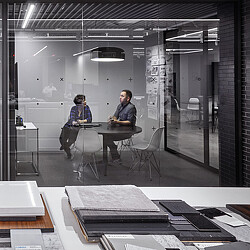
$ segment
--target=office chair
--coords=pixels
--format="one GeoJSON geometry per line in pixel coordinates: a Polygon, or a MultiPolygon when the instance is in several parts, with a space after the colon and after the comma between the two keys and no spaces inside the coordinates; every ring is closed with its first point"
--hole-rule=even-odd
{"type": "Polygon", "coordinates": [[[174,102],[173,104],[176,109],[178,113],[179,114],[174,114],[177,116],[175,120],[177,123],[178,124],[180,124],[180,120],[182,114],[183,115],[187,118],[185,119],[189,119],[187,117],[187,109],[180,108],[178,101],[176,98],[173,98],[173,102],[174,102]]]}
{"type": "Polygon", "coordinates": [[[132,171],[137,167],[135,166],[139,165],[139,169],[143,166],[147,164],[149,169],[150,180],[152,180],[152,165],[161,177],[160,171],[160,167],[155,157],[154,153],[158,150],[160,146],[161,138],[164,127],[159,127],[161,128],[156,129],[152,135],[150,140],[149,143],[142,143],[133,145],[132,148],[135,152],[139,160],[133,164],[130,168],[130,171],[132,171]],[[153,158],[154,162],[151,162],[153,158]]]}
{"type": "MultiPolygon", "coordinates": [[[[200,103],[198,98],[189,98],[189,99],[187,107],[187,111],[188,109],[193,117],[194,113],[197,117],[197,113],[199,116],[200,107],[200,103]]],[[[189,122],[191,122],[190,118],[189,120],[188,118],[189,122]]],[[[195,121],[197,120],[192,120],[195,121]]]]}
{"type": "Polygon", "coordinates": [[[102,147],[97,131],[93,129],[87,129],[81,128],[78,133],[78,135],[74,146],[76,150],[82,154],[81,157],[81,162],[78,166],[78,170],[73,170],[73,172],[78,173],[78,180],[80,180],[82,173],[83,172],[85,167],[89,165],[93,173],[98,180],[99,182],[99,177],[97,168],[96,164],[96,160],[95,153],[101,151],[102,147]],[[91,157],[93,160],[93,166],[91,163],[91,157]],[[89,162],[85,160],[89,158],[89,162]]]}

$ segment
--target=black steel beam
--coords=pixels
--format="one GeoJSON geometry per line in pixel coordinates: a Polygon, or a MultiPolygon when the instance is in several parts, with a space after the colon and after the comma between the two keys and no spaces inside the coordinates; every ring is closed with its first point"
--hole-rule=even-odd
{"type": "Polygon", "coordinates": [[[2,163],[1,180],[5,181],[10,179],[9,178],[9,171],[8,152],[9,154],[8,145],[9,147],[8,138],[8,42],[7,38],[8,26],[7,20],[8,16],[8,5],[5,1],[2,4],[2,163]]]}

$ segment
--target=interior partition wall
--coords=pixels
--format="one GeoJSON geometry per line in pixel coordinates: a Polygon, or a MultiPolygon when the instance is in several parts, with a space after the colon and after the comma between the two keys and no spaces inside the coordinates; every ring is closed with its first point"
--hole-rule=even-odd
{"type": "MultiPolygon", "coordinates": [[[[164,112],[161,108],[164,102],[164,94],[165,66],[165,57],[163,33],[167,26],[166,20],[160,20],[159,5],[129,4],[103,4],[29,3],[23,3],[9,4],[9,13],[8,22],[10,29],[10,41],[14,40],[14,46],[10,46],[11,54],[15,55],[10,67],[12,72],[16,77],[16,87],[13,94],[18,101],[13,111],[14,117],[19,116],[26,122],[32,122],[39,131],[39,168],[42,179],[46,179],[46,183],[53,185],[55,177],[47,166],[46,158],[51,158],[53,162],[53,168],[59,169],[62,164],[68,165],[68,168],[60,172],[65,180],[64,186],[67,182],[67,176],[73,175],[73,170],[77,170],[81,158],[72,145],[71,152],[74,158],[71,162],[65,158],[64,151],[60,149],[59,139],[63,126],[68,121],[74,98],[77,94],[85,94],[86,102],[92,113],[92,123],[107,122],[108,117],[113,115],[120,101],[119,97],[122,90],[129,89],[133,92],[132,102],[137,108],[136,125],[142,128],[142,133],[134,136],[133,141],[139,142],[143,140],[149,142],[154,130],[164,124],[164,112]],[[123,49],[126,60],[117,62],[104,62],[92,61],[95,48],[114,48],[123,49]],[[27,24],[24,23],[30,8],[34,8],[27,24]],[[161,89],[159,88],[160,82],[160,73],[162,76],[161,89]]],[[[28,164],[20,164],[20,162],[30,162],[30,152],[36,148],[36,136],[29,131],[23,130],[17,130],[15,148],[18,160],[10,164],[10,168],[15,169],[19,164],[19,169],[24,170],[24,175],[33,170],[28,168],[28,164]]],[[[131,151],[126,148],[124,152],[119,152],[127,166],[131,166],[131,151]]],[[[144,172],[145,177],[148,181],[148,172],[144,172]]],[[[155,177],[159,180],[158,173],[153,173],[155,177]]],[[[118,141],[118,150],[122,145],[118,141]]],[[[96,157],[101,160],[101,153],[96,157]]],[[[100,166],[101,175],[104,168],[100,166]]],[[[89,180],[94,182],[92,175],[89,180]]],[[[12,128],[12,134],[16,133],[12,128]]],[[[161,146],[163,150],[163,141],[161,146]]]]}
{"type": "MultiPolygon", "coordinates": [[[[40,169],[48,183],[53,183],[54,177],[48,169],[42,172],[42,164],[48,165],[46,161],[48,155],[55,163],[53,167],[58,169],[66,160],[63,153],[60,149],[59,138],[62,128],[68,119],[75,95],[84,93],[93,116],[93,122],[105,122],[108,116],[113,114],[118,104],[121,90],[130,89],[133,93],[132,102],[137,106],[137,125],[143,128],[141,133],[132,139],[138,142],[144,141],[148,142],[157,127],[165,126],[165,135],[161,143],[159,157],[161,166],[165,166],[166,162],[162,156],[164,147],[172,152],[179,153],[204,164],[218,169],[218,147],[220,94],[218,90],[218,65],[220,61],[220,22],[217,16],[218,3],[185,3],[181,4],[167,3],[135,3],[76,3],[52,2],[36,3],[18,1],[8,5],[9,44],[10,81],[13,77],[15,84],[9,90],[17,103],[10,107],[9,126],[11,133],[18,140],[11,142],[9,151],[19,149],[24,160],[30,156],[24,152],[30,152],[36,143],[35,135],[26,136],[23,132],[16,136],[12,124],[18,114],[27,122],[33,122],[39,131],[40,169]],[[108,63],[92,61],[92,51],[98,47],[115,47],[125,50],[125,61],[108,63]],[[32,5],[35,5],[27,24],[23,24],[32,5]],[[189,101],[193,98],[194,103],[189,101]]],[[[73,161],[65,172],[66,177],[78,164],[73,161]]],[[[15,172],[16,162],[12,163],[11,156],[9,169],[15,172]]],[[[131,162],[129,152],[125,152],[127,160],[131,162]]],[[[158,180],[156,185],[160,185],[161,181],[156,174],[158,180]]],[[[17,177],[11,175],[12,180],[17,177]]]]}
{"type": "Polygon", "coordinates": [[[219,35],[219,19],[204,20],[196,23],[195,27],[190,32],[190,27],[181,26],[180,30],[173,34],[169,33],[166,37],[166,49],[169,57],[173,62],[172,71],[168,80],[169,88],[168,92],[169,98],[169,102],[167,106],[168,116],[167,147],[172,150],[202,163],[206,166],[211,166],[219,170],[218,129],[218,81],[215,80],[218,73],[218,66],[220,56],[219,35]]]}

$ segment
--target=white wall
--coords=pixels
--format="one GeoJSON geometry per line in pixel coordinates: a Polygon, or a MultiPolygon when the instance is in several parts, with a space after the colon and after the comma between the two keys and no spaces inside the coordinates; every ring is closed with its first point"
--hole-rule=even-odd
{"type": "MultiPolygon", "coordinates": [[[[137,74],[138,70],[134,70],[133,63],[132,45],[123,43],[118,46],[125,50],[126,57],[124,62],[112,63],[99,63],[90,61],[90,54],[86,54],[73,57],[73,53],[82,52],[81,43],[77,42],[22,42],[16,41],[16,58],[19,68],[19,93],[22,92],[20,97],[42,99],[49,101],[59,101],[72,100],[75,94],[81,93],[85,94],[89,103],[98,103],[98,114],[94,114],[94,120],[99,121],[106,121],[108,115],[113,114],[115,109],[119,102],[119,94],[122,89],[130,89],[133,93],[134,87],[134,82],[129,80],[130,76],[134,80],[134,74],[137,74]],[[47,85],[53,85],[57,90],[53,96],[53,98],[49,98],[44,95],[42,91],[47,85]],[[32,55],[45,46],[48,47],[36,56],[32,55]],[[63,81],[59,80],[63,77],[63,81]]],[[[97,44],[91,44],[94,48],[97,44]]]]}
{"type": "Polygon", "coordinates": [[[189,98],[193,97],[197,97],[201,95],[201,78],[202,80],[201,71],[201,56],[197,54],[189,54],[185,55],[180,55],[180,100],[181,106],[185,108],[186,103],[188,102],[189,98]]]}
{"type": "Polygon", "coordinates": [[[45,150],[56,150],[60,147],[58,139],[63,125],[68,119],[70,107],[74,105],[73,100],[75,94],[85,94],[93,115],[93,121],[106,121],[108,116],[114,114],[116,108],[119,103],[119,96],[122,89],[129,89],[134,93],[134,79],[136,79],[137,88],[137,94],[144,94],[145,90],[145,82],[143,77],[143,82],[139,80],[141,76],[145,76],[145,68],[140,66],[135,68],[133,58],[133,43],[109,44],[109,46],[116,46],[125,50],[125,61],[116,63],[99,63],[91,61],[89,53],[73,57],[74,53],[101,45],[96,43],[87,44],[83,44],[76,41],[72,42],[48,42],[20,41],[16,40],[16,62],[18,62],[19,99],[20,107],[18,114],[22,115],[25,121],[32,121],[39,127],[40,139],[40,149],[45,150]],[[43,93],[43,89],[48,85],[57,88],[52,97],[48,97],[43,93]],[[37,55],[33,56],[36,52],[45,47],[48,47],[37,55]],[[138,85],[143,84],[140,88],[138,85]],[[59,80],[63,77],[63,81],[59,80]],[[132,77],[132,81],[128,80],[132,77]]]}

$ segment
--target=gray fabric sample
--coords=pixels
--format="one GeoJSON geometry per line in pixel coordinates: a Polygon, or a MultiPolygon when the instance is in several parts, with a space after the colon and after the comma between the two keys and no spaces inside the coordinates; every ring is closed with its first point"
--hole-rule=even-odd
{"type": "Polygon", "coordinates": [[[98,186],[66,186],[65,189],[67,194],[69,198],[70,203],[73,210],[79,209],[96,210],[126,211],[161,211],[150,199],[148,199],[145,195],[140,189],[133,185],[103,185],[98,186]]]}

